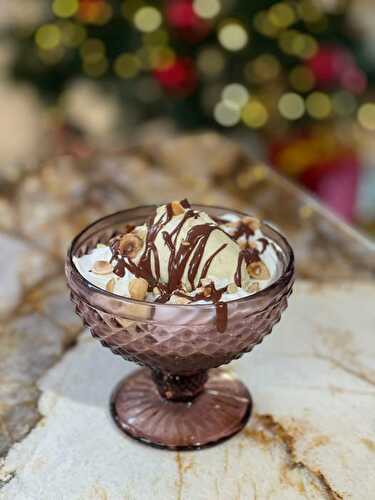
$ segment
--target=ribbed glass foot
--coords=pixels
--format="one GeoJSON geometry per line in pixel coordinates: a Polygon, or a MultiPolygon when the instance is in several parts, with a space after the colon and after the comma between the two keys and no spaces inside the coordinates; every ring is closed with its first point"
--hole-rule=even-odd
{"type": "Polygon", "coordinates": [[[159,373],[152,373],[147,369],[142,369],[135,372],[120,382],[113,394],[111,404],[112,415],[119,428],[131,437],[151,445],[175,450],[194,449],[216,444],[230,437],[242,429],[250,416],[252,405],[251,397],[246,387],[229,373],[221,369],[211,370],[207,376],[205,372],[190,376],[170,376],[159,373]]]}

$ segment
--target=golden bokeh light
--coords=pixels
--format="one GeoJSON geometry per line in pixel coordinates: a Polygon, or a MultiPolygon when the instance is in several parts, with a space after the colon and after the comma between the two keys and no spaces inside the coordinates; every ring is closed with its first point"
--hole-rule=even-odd
{"type": "Polygon", "coordinates": [[[366,129],[371,131],[375,131],[375,103],[366,103],[362,105],[361,105],[359,109],[357,114],[358,120],[362,127],[366,129]]]}
{"type": "Polygon", "coordinates": [[[248,34],[243,26],[236,20],[230,20],[225,23],[219,28],[218,37],[220,42],[223,47],[230,51],[238,51],[242,49],[247,45],[248,41],[248,34]]]}
{"type": "Polygon", "coordinates": [[[329,117],[332,111],[332,103],[330,97],[326,94],[322,92],[312,92],[306,99],[306,109],[309,115],[314,118],[319,120],[320,119],[324,119],[329,117]]]}
{"type": "Polygon", "coordinates": [[[229,103],[225,101],[221,101],[217,103],[214,109],[214,117],[217,122],[221,125],[227,127],[234,126],[240,121],[241,115],[240,109],[238,107],[234,106],[229,103]]]}
{"type": "Polygon", "coordinates": [[[138,58],[133,54],[128,53],[124,53],[117,57],[114,62],[114,70],[117,75],[121,78],[126,79],[131,78],[137,75],[141,67],[141,64],[138,58]]]}
{"type": "Polygon", "coordinates": [[[299,95],[295,93],[290,92],[285,94],[279,99],[278,106],[279,111],[282,116],[287,119],[292,120],[296,120],[302,117],[305,111],[305,106],[303,98],[299,95]]]}
{"type": "Polygon", "coordinates": [[[160,11],[154,7],[150,6],[145,6],[138,9],[134,16],[134,23],[137,28],[141,31],[146,32],[150,32],[154,31],[158,29],[162,22],[162,17],[160,11]]]}
{"type": "Polygon", "coordinates": [[[311,58],[317,51],[319,47],[317,42],[311,35],[303,34],[296,30],[284,30],[280,35],[278,40],[280,48],[287,54],[294,55],[303,59],[311,58]]]}
{"type": "Polygon", "coordinates": [[[35,35],[35,41],[38,47],[44,50],[50,50],[56,48],[60,44],[62,36],[61,30],[54,24],[45,24],[38,29],[35,35]]]}
{"type": "Polygon", "coordinates": [[[194,0],[193,4],[193,8],[197,15],[205,19],[209,19],[214,17],[218,15],[221,9],[221,5],[219,0],[194,0]]]}
{"type": "Polygon", "coordinates": [[[242,120],[248,127],[255,128],[260,128],[265,125],[269,117],[268,112],[265,106],[258,100],[250,99],[247,104],[243,107],[241,115],[242,120]]]}
{"type": "Polygon", "coordinates": [[[81,45],[87,37],[87,33],[85,28],[81,25],[68,21],[67,21],[61,26],[62,36],[62,43],[67,47],[77,47],[81,45]]]}
{"type": "Polygon", "coordinates": [[[222,100],[230,105],[238,108],[242,108],[247,102],[249,98],[249,94],[247,88],[241,84],[237,83],[232,83],[225,86],[222,92],[222,100]]]}
{"type": "Polygon", "coordinates": [[[342,117],[350,115],[355,112],[356,106],[356,98],[350,93],[346,91],[342,90],[335,93],[332,98],[332,106],[334,111],[337,115],[342,117]]]}
{"type": "Polygon", "coordinates": [[[97,64],[104,59],[105,55],[105,45],[100,39],[90,38],[85,41],[82,45],[80,49],[81,56],[84,60],[87,65],[93,65],[97,64]]]}
{"type": "Polygon", "coordinates": [[[289,4],[284,2],[279,2],[281,3],[277,3],[270,8],[269,15],[269,21],[273,24],[278,28],[286,28],[292,24],[296,21],[296,17],[294,9],[289,4]]]}
{"type": "Polygon", "coordinates": [[[197,58],[197,66],[200,72],[204,75],[210,77],[215,77],[221,74],[224,69],[225,65],[225,60],[224,56],[221,51],[214,47],[209,47],[201,50],[197,58]]]}
{"type": "Polygon", "coordinates": [[[57,17],[66,18],[73,16],[77,11],[79,6],[79,4],[78,0],[54,0],[52,4],[52,10],[53,12],[57,17]]]}
{"type": "Polygon", "coordinates": [[[244,71],[245,72],[245,76],[250,82],[254,81],[260,83],[272,80],[276,78],[280,72],[281,67],[279,62],[276,57],[271,54],[264,53],[257,57],[252,61],[246,64],[244,71]]]}
{"type": "Polygon", "coordinates": [[[158,46],[167,44],[169,40],[169,38],[168,34],[165,30],[159,29],[161,30],[156,30],[152,32],[144,33],[142,38],[144,43],[144,44],[149,45],[158,46]]]}
{"type": "Polygon", "coordinates": [[[170,47],[160,46],[155,47],[151,47],[149,51],[149,63],[152,69],[162,69],[168,67],[174,63],[176,57],[174,51],[170,47]]]}
{"type": "Polygon", "coordinates": [[[94,63],[89,62],[86,60],[83,61],[83,70],[87,75],[91,77],[98,78],[106,73],[106,72],[108,68],[108,61],[104,58],[94,63]]]}
{"type": "Polygon", "coordinates": [[[311,70],[307,66],[299,65],[294,67],[291,71],[289,75],[289,80],[293,88],[300,92],[307,92],[311,90],[314,86],[315,82],[315,78],[311,70]]]}
{"type": "Polygon", "coordinates": [[[253,23],[256,30],[263,35],[272,38],[277,36],[279,32],[279,28],[271,22],[269,14],[265,11],[261,11],[255,15],[253,23]]]}
{"type": "Polygon", "coordinates": [[[296,5],[299,16],[305,21],[309,23],[316,23],[322,18],[323,14],[322,10],[319,7],[316,1],[312,0],[300,0],[296,5]]]}

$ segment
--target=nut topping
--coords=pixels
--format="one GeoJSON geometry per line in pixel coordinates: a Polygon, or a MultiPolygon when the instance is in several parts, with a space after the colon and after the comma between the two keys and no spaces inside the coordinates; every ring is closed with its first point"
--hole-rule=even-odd
{"type": "Polygon", "coordinates": [[[91,272],[92,272],[99,275],[104,275],[109,274],[113,272],[113,268],[110,262],[102,260],[97,260],[94,264],[91,270],[91,272]]]}
{"type": "Polygon", "coordinates": [[[107,282],[106,286],[106,290],[110,292],[113,292],[116,282],[116,278],[112,278],[107,282]]]}
{"type": "Polygon", "coordinates": [[[255,232],[256,230],[260,228],[260,220],[254,217],[247,216],[242,219],[242,221],[243,223],[248,226],[251,230],[255,232]]]}
{"type": "Polygon", "coordinates": [[[139,237],[131,233],[129,233],[122,236],[119,241],[119,245],[118,249],[120,254],[130,258],[134,258],[142,247],[144,242],[139,237]]]}
{"type": "Polygon", "coordinates": [[[266,265],[261,261],[256,261],[258,262],[253,262],[248,265],[247,267],[247,271],[250,276],[250,277],[261,280],[265,280],[270,279],[271,276],[269,271],[266,265]]]}
{"type": "Polygon", "coordinates": [[[236,293],[238,290],[238,288],[235,283],[230,283],[227,288],[227,292],[231,294],[236,293]]]}
{"type": "Polygon", "coordinates": [[[260,287],[259,283],[257,282],[253,282],[247,287],[247,291],[251,293],[254,293],[259,291],[260,287]]]}
{"type": "Polygon", "coordinates": [[[171,202],[171,207],[173,215],[176,216],[181,214],[184,213],[185,209],[183,207],[180,202],[175,200],[171,202]]]}
{"type": "Polygon", "coordinates": [[[175,304],[186,304],[190,303],[190,300],[188,298],[177,295],[172,295],[172,296],[169,302],[175,304]]]}
{"type": "Polygon", "coordinates": [[[145,279],[141,278],[133,278],[129,283],[128,290],[129,288],[129,293],[131,298],[139,300],[143,300],[145,297],[147,293],[148,287],[148,283],[145,279]]]}

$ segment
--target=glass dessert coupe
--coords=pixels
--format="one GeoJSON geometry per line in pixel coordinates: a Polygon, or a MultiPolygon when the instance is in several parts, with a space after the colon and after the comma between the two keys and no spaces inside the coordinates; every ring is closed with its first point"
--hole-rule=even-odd
{"type": "MultiPolygon", "coordinates": [[[[279,256],[282,266],[281,275],[270,286],[252,295],[225,304],[226,328],[218,328],[218,304],[164,304],[134,300],[105,291],[88,282],[78,271],[73,262],[73,257],[85,254],[101,243],[107,244],[112,237],[124,231],[127,224],[140,225],[156,210],[153,205],[121,211],[98,220],[83,230],[73,241],[67,255],[66,274],[76,311],[89,327],[93,336],[114,353],[145,367],[135,372],[120,382],[112,395],[111,404],[112,415],[119,428],[129,436],[152,445],[175,450],[199,448],[217,443],[233,435],[243,428],[251,414],[252,400],[247,388],[229,372],[218,367],[240,357],[261,342],[279,320],[286,306],[294,281],[294,258],[292,249],[284,237],[269,225],[263,223],[261,229],[265,236],[274,241],[283,251],[279,256]]],[[[193,209],[206,211],[211,217],[218,217],[229,212],[244,215],[224,208],[194,205],[193,209]]]]}

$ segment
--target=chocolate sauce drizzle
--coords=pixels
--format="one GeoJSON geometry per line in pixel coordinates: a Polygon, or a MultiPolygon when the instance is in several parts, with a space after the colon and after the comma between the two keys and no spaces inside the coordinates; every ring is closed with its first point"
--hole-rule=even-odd
{"type": "MultiPolygon", "coordinates": [[[[186,211],[183,216],[172,232],[163,230],[174,216],[171,204],[167,204],[166,209],[158,218],[157,213],[146,221],[146,238],[142,255],[136,265],[130,257],[121,254],[119,250],[119,238],[114,238],[110,243],[112,254],[111,262],[115,261],[114,273],[123,278],[126,269],[139,278],[144,278],[149,284],[151,291],[156,285],[162,294],[154,301],[158,303],[167,303],[173,294],[188,298],[191,303],[201,300],[213,302],[216,306],[217,331],[224,332],[227,324],[227,304],[221,301],[222,295],[226,292],[227,287],[216,289],[213,283],[194,296],[186,295],[182,290],[182,278],[187,268],[188,281],[192,289],[196,289],[196,281],[208,240],[213,231],[221,231],[234,240],[243,235],[247,238],[255,233],[248,225],[240,222],[234,235],[229,235],[215,223],[202,223],[191,227],[187,233],[184,241],[177,245],[177,240],[186,221],[191,218],[198,219],[199,213],[191,208],[189,203],[186,199],[179,202],[186,211]],[[160,262],[155,240],[160,233],[170,252],[168,263],[168,282],[163,284],[160,280],[160,262]]],[[[235,279],[236,286],[241,286],[241,270],[243,261],[247,264],[259,260],[259,250],[251,248],[247,248],[239,253],[235,279]]],[[[206,277],[213,260],[228,244],[223,244],[207,259],[202,268],[199,279],[200,280],[206,277]]]]}

